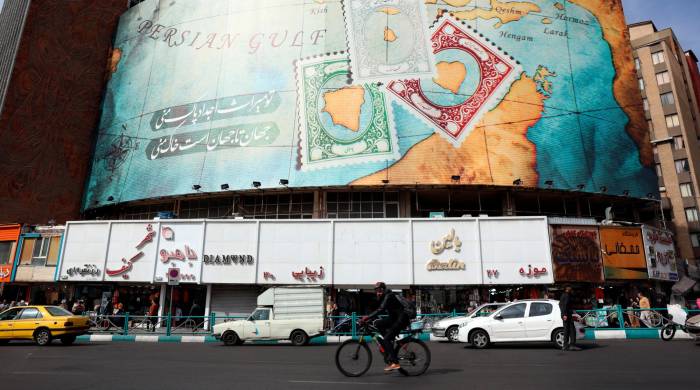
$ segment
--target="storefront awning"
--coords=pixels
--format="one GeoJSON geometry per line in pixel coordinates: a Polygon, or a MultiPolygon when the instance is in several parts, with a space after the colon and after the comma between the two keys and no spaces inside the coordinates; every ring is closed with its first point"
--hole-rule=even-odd
{"type": "Polygon", "coordinates": [[[682,295],[688,292],[697,283],[694,279],[684,276],[680,280],[673,285],[672,288],[673,293],[678,295],[682,295]]]}

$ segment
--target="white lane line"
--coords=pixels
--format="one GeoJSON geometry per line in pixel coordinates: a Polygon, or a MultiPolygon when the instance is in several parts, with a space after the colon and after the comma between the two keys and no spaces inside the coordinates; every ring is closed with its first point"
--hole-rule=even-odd
{"type": "Polygon", "coordinates": [[[374,382],[353,382],[331,381],[322,381],[300,380],[290,380],[289,383],[295,383],[318,384],[334,384],[357,385],[386,385],[390,383],[374,382]]]}
{"type": "Polygon", "coordinates": [[[75,372],[53,371],[13,371],[15,372],[11,372],[11,374],[20,375],[85,375],[85,373],[83,372],[75,372]]]}

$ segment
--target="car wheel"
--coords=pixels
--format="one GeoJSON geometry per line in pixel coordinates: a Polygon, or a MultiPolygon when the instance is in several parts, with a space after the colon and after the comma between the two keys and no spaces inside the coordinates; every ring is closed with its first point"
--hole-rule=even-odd
{"type": "Polygon", "coordinates": [[[451,342],[457,342],[458,340],[458,336],[459,330],[458,326],[451,326],[446,330],[445,335],[447,339],[451,342]]]}
{"type": "Polygon", "coordinates": [[[65,336],[60,338],[61,343],[64,345],[72,345],[76,340],[76,336],[72,335],[73,336],[65,336]]]}
{"type": "Polygon", "coordinates": [[[240,345],[238,344],[240,340],[237,334],[233,331],[227,331],[223,333],[222,338],[223,344],[227,346],[240,345]]]}
{"type": "Polygon", "coordinates": [[[305,332],[300,330],[295,330],[290,336],[290,338],[292,345],[297,346],[302,346],[308,343],[308,337],[305,332]]]}
{"type": "Polygon", "coordinates": [[[564,330],[562,329],[556,329],[552,336],[552,340],[555,344],[557,348],[563,348],[564,344],[564,330]]]}
{"type": "Polygon", "coordinates": [[[44,346],[50,344],[52,340],[51,337],[50,331],[47,329],[40,329],[34,332],[34,339],[37,345],[42,346],[44,346]]]}
{"type": "Polygon", "coordinates": [[[486,331],[480,329],[472,332],[470,339],[470,343],[476,348],[479,349],[484,349],[489,345],[490,341],[488,334],[486,331]]]}

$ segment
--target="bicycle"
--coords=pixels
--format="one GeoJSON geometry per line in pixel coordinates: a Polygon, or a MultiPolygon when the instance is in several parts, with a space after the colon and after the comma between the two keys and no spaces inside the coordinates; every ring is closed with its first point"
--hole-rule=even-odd
{"type": "MultiPolygon", "coordinates": [[[[368,371],[372,363],[372,354],[368,344],[373,341],[377,343],[379,350],[384,356],[385,352],[380,341],[382,337],[375,325],[363,324],[360,328],[360,339],[351,339],[344,342],[337,348],[335,359],[337,369],[347,377],[359,377],[368,371]],[[368,342],[365,336],[371,336],[368,342]]],[[[407,376],[418,376],[423,374],[429,367],[431,360],[430,350],[425,343],[413,336],[422,332],[422,325],[419,330],[411,328],[407,336],[396,341],[395,346],[400,367],[399,372],[407,376]]]]}

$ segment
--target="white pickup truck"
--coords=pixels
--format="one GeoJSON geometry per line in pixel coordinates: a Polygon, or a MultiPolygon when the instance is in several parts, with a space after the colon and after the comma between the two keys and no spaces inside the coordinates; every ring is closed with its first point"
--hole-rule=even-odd
{"type": "Polygon", "coordinates": [[[323,334],[324,318],[324,290],[320,287],[272,287],[259,295],[257,301],[258,308],[246,319],[226,322],[214,325],[213,334],[217,339],[222,340],[225,345],[240,345],[249,340],[290,340],[293,345],[306,345],[312,337],[323,334]]]}

